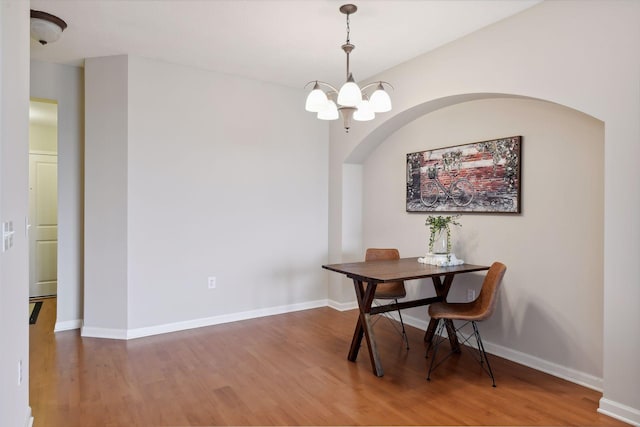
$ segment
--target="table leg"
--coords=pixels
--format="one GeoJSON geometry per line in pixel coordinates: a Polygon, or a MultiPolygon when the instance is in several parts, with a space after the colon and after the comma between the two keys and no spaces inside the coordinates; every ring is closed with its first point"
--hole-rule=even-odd
{"type": "MultiPolygon", "coordinates": [[[[440,276],[433,276],[432,279],[437,296],[443,299],[441,300],[445,302],[454,278],[454,274],[449,274],[444,276],[445,278],[443,283],[440,276]]],[[[452,350],[456,352],[460,352],[459,344],[452,320],[445,320],[447,330],[452,350]]],[[[425,333],[424,340],[428,345],[428,350],[431,346],[432,342],[438,322],[436,319],[431,319],[425,333]]]]}
{"type": "Polygon", "coordinates": [[[352,361],[356,360],[363,337],[366,339],[370,360],[374,374],[379,377],[384,375],[384,373],[377,350],[373,328],[370,321],[370,312],[375,293],[376,283],[368,283],[366,290],[362,281],[354,279],[354,285],[360,313],[353,336],[348,356],[348,360],[352,361]]]}

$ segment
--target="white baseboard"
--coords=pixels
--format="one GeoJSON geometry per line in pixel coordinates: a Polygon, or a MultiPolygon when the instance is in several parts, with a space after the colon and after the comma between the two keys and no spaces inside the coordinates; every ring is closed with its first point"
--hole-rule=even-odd
{"type": "Polygon", "coordinates": [[[354,309],[358,308],[357,302],[353,301],[348,303],[340,303],[336,301],[332,300],[328,300],[327,304],[329,307],[334,309],[338,311],[345,311],[354,309]]]}
{"type": "Polygon", "coordinates": [[[424,331],[426,331],[427,328],[429,323],[427,320],[413,317],[414,316],[403,315],[403,319],[405,323],[411,326],[413,326],[424,331]]]}
{"type": "Polygon", "coordinates": [[[25,421],[25,427],[32,427],[33,425],[34,419],[32,415],[32,410],[30,406],[28,406],[25,421]]]}
{"type": "Polygon", "coordinates": [[[570,368],[521,352],[482,340],[487,352],[549,374],[597,391],[602,392],[603,388],[603,382],[602,378],[570,368]]]}
{"type": "Polygon", "coordinates": [[[82,328],[83,322],[80,318],[75,320],[66,321],[60,322],[56,322],[54,329],[54,332],[58,332],[70,330],[78,329],[82,328]]]}
{"type": "MultiPolygon", "coordinates": [[[[483,340],[483,343],[487,352],[523,365],[589,388],[602,392],[602,378],[598,377],[570,368],[518,351],[483,340]]],[[[420,319],[410,316],[402,316],[406,324],[407,324],[426,331],[428,324],[427,319],[420,319]]]]}
{"type": "Polygon", "coordinates": [[[81,336],[84,337],[99,338],[110,339],[127,340],[127,329],[117,329],[107,328],[91,327],[83,326],[81,329],[81,336]]]}
{"type": "Polygon", "coordinates": [[[310,309],[328,306],[328,300],[317,300],[308,302],[267,308],[204,318],[134,329],[115,329],[88,327],[83,327],[81,334],[84,337],[89,337],[113,339],[125,340],[197,328],[268,316],[310,309]]]}
{"type": "Polygon", "coordinates": [[[640,426],[640,410],[628,406],[605,398],[600,398],[598,412],[611,417],[630,424],[634,426],[640,426]]]}

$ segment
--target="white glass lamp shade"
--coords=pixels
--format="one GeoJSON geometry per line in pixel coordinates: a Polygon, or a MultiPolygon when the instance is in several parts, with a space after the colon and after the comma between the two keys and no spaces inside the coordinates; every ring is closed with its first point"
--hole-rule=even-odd
{"type": "Polygon", "coordinates": [[[326,95],[320,88],[317,81],[312,91],[308,95],[306,100],[305,107],[306,111],[313,112],[319,112],[323,110],[327,107],[327,103],[328,99],[326,95]]]}
{"type": "Polygon", "coordinates": [[[339,114],[337,106],[333,100],[329,100],[326,104],[326,108],[323,110],[318,112],[317,118],[321,120],[335,120],[339,118],[339,114]]]}
{"type": "Polygon", "coordinates": [[[373,110],[369,101],[364,99],[358,106],[356,110],[353,115],[353,119],[357,121],[367,121],[375,119],[375,114],[373,110]]]}
{"type": "Polygon", "coordinates": [[[387,92],[383,88],[382,84],[379,84],[377,88],[371,96],[370,101],[371,106],[374,112],[378,113],[387,112],[392,109],[391,100],[387,92]]]}
{"type": "Polygon", "coordinates": [[[67,26],[66,22],[56,16],[45,12],[31,9],[30,14],[30,27],[31,37],[43,45],[54,42],[59,39],[61,34],[67,26]]]}
{"type": "Polygon", "coordinates": [[[337,102],[342,106],[354,107],[358,105],[362,100],[362,95],[361,91],[359,87],[355,82],[351,73],[346,83],[341,87],[339,92],[337,102]]]}

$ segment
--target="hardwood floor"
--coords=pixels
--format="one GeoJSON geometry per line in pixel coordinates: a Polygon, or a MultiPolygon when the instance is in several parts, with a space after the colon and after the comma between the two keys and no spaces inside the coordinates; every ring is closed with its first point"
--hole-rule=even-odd
{"type": "Polygon", "coordinates": [[[543,425],[622,426],[627,425],[596,412],[600,393],[496,357],[491,358],[498,387],[493,389],[489,378],[466,352],[452,358],[433,373],[431,382],[426,381],[427,364],[420,330],[408,326],[411,349],[407,351],[392,326],[383,320],[376,324],[377,339],[385,373],[381,379],[373,376],[365,348],[361,349],[357,363],[348,362],[346,358],[357,313],[323,308],[126,341],[79,337],[79,331],[52,332],[55,319],[55,298],[44,301],[38,322],[30,327],[30,402],[37,427],[110,426],[301,425],[543,425]]]}

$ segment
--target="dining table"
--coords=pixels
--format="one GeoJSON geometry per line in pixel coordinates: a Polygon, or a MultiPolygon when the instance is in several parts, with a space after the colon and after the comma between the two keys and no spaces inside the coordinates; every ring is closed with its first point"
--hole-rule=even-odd
{"type": "MultiPolygon", "coordinates": [[[[355,363],[363,338],[365,338],[373,373],[379,377],[383,376],[384,372],[376,344],[374,330],[370,316],[392,311],[427,305],[435,302],[446,301],[447,297],[455,276],[460,274],[484,271],[488,270],[490,266],[468,264],[464,263],[459,265],[445,266],[426,264],[418,261],[419,257],[394,259],[321,265],[324,269],[343,274],[353,280],[359,313],[348,355],[348,360],[355,363]],[[379,283],[404,281],[431,278],[435,291],[435,296],[410,300],[404,300],[380,306],[373,306],[376,288],[379,283]]],[[[437,321],[431,318],[423,339],[430,347],[437,325],[437,321]]],[[[452,349],[459,350],[459,344],[451,321],[447,321],[446,325],[452,349]]]]}

